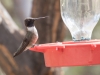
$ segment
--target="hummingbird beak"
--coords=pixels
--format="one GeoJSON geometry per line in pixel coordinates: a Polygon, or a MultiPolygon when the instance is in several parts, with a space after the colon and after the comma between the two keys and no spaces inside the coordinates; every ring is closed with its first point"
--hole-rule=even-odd
{"type": "Polygon", "coordinates": [[[50,16],[46,16],[44,17],[32,18],[34,20],[43,19],[44,18],[48,18],[50,16]]]}

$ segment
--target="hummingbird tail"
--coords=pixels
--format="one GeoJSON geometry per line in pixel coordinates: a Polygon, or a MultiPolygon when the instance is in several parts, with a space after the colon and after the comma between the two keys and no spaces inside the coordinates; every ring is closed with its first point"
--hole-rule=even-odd
{"type": "Polygon", "coordinates": [[[13,57],[16,57],[18,54],[15,52],[13,55],[13,57]]]}
{"type": "Polygon", "coordinates": [[[24,49],[26,50],[17,50],[13,55],[13,57],[15,57],[22,53],[23,52],[29,49],[24,49]]]}
{"type": "Polygon", "coordinates": [[[15,57],[22,53],[24,51],[18,51],[20,50],[16,51],[13,55],[13,57],[15,57]]]}

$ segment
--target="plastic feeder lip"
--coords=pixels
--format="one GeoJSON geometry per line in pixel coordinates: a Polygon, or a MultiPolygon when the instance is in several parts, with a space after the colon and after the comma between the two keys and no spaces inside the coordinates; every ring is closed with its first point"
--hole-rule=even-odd
{"type": "Polygon", "coordinates": [[[42,52],[44,54],[45,62],[46,66],[49,67],[57,67],[72,66],[86,66],[100,64],[100,40],[92,40],[90,41],[75,42],[69,41],[71,42],[61,42],[55,43],[41,44],[32,48],[29,49],[33,51],[42,52]]]}

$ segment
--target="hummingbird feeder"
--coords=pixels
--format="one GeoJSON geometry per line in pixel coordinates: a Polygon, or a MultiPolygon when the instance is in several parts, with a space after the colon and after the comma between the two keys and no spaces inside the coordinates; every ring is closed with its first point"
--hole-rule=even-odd
{"type": "Polygon", "coordinates": [[[73,66],[84,66],[95,65],[100,64],[100,40],[91,40],[91,38],[92,32],[94,28],[99,20],[100,14],[100,0],[60,0],[61,14],[63,20],[65,24],[68,28],[69,29],[72,36],[73,41],[62,42],[52,43],[42,44],[35,46],[29,49],[33,51],[42,52],[44,54],[45,62],[46,66],[49,67],[56,67],[73,66]]]}

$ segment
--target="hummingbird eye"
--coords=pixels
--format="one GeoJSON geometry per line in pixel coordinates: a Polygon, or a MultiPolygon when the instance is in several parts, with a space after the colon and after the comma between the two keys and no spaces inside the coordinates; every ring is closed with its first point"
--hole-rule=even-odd
{"type": "Polygon", "coordinates": [[[25,25],[28,27],[30,27],[34,26],[34,20],[30,19],[26,19],[25,21],[25,25]]]}

